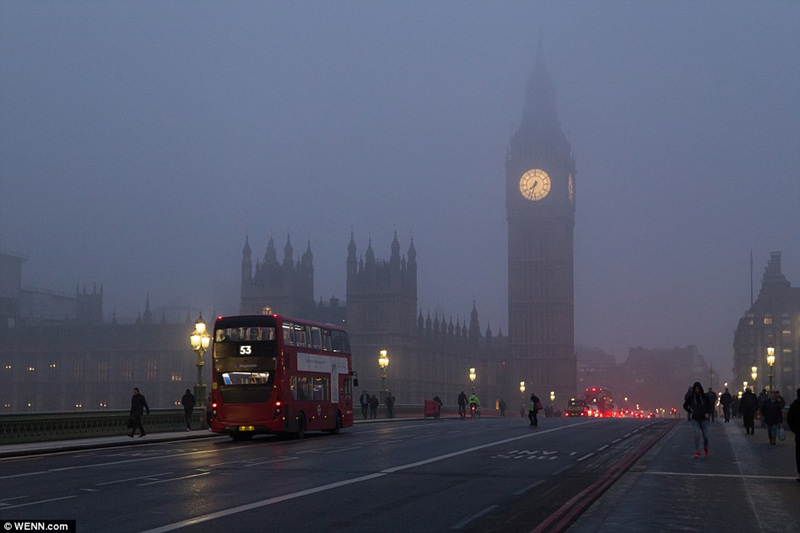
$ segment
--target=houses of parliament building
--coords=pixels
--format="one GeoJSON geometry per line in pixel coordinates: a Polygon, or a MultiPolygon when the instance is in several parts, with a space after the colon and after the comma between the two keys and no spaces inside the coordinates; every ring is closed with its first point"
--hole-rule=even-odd
{"type": "MultiPolygon", "coordinates": [[[[346,326],[350,334],[354,365],[362,389],[377,394],[385,383],[377,360],[381,349],[389,354],[386,384],[399,403],[420,403],[437,395],[448,405],[453,405],[459,392],[474,387],[484,406],[492,407],[503,397],[511,407],[520,401],[520,382],[544,399],[553,391],[560,407],[576,394],[577,374],[574,340],[574,272],[573,235],[577,181],[571,147],[562,130],[557,115],[555,92],[543,58],[539,52],[525,94],[521,121],[507,148],[504,179],[498,181],[498,194],[505,194],[508,235],[508,332],[496,331],[481,325],[477,301],[464,321],[417,308],[417,258],[413,240],[402,250],[396,235],[389,245],[388,258],[378,259],[370,241],[361,255],[354,234],[346,245],[346,300],[315,300],[313,254],[309,245],[297,260],[288,237],[280,260],[272,238],[263,256],[255,260],[247,238],[242,251],[240,313],[272,312],[346,326]],[[475,368],[476,381],[470,382],[469,369],[475,368]]],[[[133,325],[102,322],[102,289],[76,290],[75,296],[44,298],[50,306],[61,307],[51,324],[44,313],[26,315],[34,296],[20,289],[21,258],[0,256],[0,334],[1,338],[0,405],[4,412],[47,411],[127,407],[132,386],[140,386],[152,406],[173,407],[185,389],[193,386],[194,359],[187,347],[188,328],[194,316],[171,323],[147,310],[133,325]]]]}

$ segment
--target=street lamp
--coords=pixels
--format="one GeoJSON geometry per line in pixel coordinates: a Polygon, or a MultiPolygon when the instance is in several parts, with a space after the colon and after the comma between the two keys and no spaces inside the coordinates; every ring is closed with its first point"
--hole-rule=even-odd
{"type": "Polygon", "coordinates": [[[523,417],[524,419],[525,413],[524,415],[525,405],[524,393],[525,391],[525,382],[521,380],[519,387],[519,388],[521,395],[521,400],[522,404],[521,409],[521,417],[523,417]]]}
{"type": "Polygon", "coordinates": [[[551,389],[550,393],[551,411],[552,412],[556,411],[555,410],[555,408],[554,403],[556,395],[554,390],[553,392],[551,389]]]}
{"type": "Polygon", "coordinates": [[[200,407],[205,405],[205,391],[206,387],[203,381],[202,369],[204,365],[203,356],[210,344],[210,335],[208,334],[206,324],[202,317],[202,312],[195,323],[195,329],[190,335],[190,343],[197,356],[196,364],[197,368],[197,382],[195,386],[195,394],[196,406],[200,407]]]}
{"type": "Polygon", "coordinates": [[[751,377],[753,381],[754,387],[755,389],[755,385],[757,377],[757,366],[752,366],[751,369],[751,377]]]}
{"type": "Polygon", "coordinates": [[[767,363],[769,366],[769,389],[771,392],[773,388],[772,383],[773,373],[772,368],[775,362],[775,348],[771,345],[767,347],[767,363]]]}
{"type": "Polygon", "coordinates": [[[386,385],[386,369],[389,364],[389,359],[387,350],[384,349],[379,351],[380,357],[379,355],[378,361],[379,365],[382,370],[382,383],[383,389],[381,392],[381,399],[384,403],[388,393],[386,385]]]}
{"type": "Polygon", "coordinates": [[[476,379],[476,369],[474,368],[470,368],[469,371],[469,378],[472,384],[472,392],[474,393],[475,388],[474,387],[474,383],[476,379]]]}

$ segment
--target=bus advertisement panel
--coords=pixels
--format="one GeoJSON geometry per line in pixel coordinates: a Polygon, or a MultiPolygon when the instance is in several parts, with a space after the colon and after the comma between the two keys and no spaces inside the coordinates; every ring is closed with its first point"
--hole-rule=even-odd
{"type": "Polygon", "coordinates": [[[293,434],[302,438],[307,430],[337,433],[344,427],[351,427],[353,423],[353,386],[357,385],[351,362],[349,339],[346,331],[341,327],[274,315],[249,315],[243,316],[217,317],[212,340],[213,372],[210,408],[210,426],[212,431],[227,434],[236,440],[247,439],[258,433],[293,434]]]}

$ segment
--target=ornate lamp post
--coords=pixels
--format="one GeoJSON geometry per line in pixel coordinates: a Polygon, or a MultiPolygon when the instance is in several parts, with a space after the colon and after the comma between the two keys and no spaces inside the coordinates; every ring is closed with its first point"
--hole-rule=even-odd
{"type": "Polygon", "coordinates": [[[470,368],[469,371],[469,378],[471,382],[472,387],[472,391],[474,394],[475,390],[474,383],[476,379],[476,369],[474,368],[470,368]]]}
{"type": "Polygon", "coordinates": [[[195,329],[190,335],[190,343],[197,356],[196,364],[197,368],[197,382],[195,386],[195,394],[196,406],[200,407],[205,405],[206,386],[203,380],[202,370],[204,365],[203,356],[210,344],[210,335],[208,334],[206,324],[202,317],[202,312],[195,323],[195,329]]]}
{"type": "Polygon", "coordinates": [[[756,384],[757,374],[757,366],[752,366],[751,369],[751,377],[753,381],[754,388],[756,387],[755,382],[756,384]]]}
{"type": "Polygon", "coordinates": [[[771,345],[767,347],[767,356],[766,360],[769,367],[769,387],[770,393],[773,389],[772,383],[773,373],[772,368],[775,362],[775,348],[771,345]]]}
{"type": "Polygon", "coordinates": [[[525,413],[525,404],[524,393],[526,389],[524,381],[520,381],[519,389],[521,394],[521,417],[523,417],[524,419],[525,413]]]}
{"type": "Polygon", "coordinates": [[[555,391],[550,391],[550,393],[551,411],[554,412],[555,410],[554,402],[556,396],[555,391]]]}
{"type": "Polygon", "coordinates": [[[382,370],[382,381],[381,402],[385,404],[385,400],[388,394],[388,390],[386,386],[386,369],[389,364],[389,359],[387,350],[384,349],[379,351],[379,355],[378,361],[379,365],[382,370]]]}

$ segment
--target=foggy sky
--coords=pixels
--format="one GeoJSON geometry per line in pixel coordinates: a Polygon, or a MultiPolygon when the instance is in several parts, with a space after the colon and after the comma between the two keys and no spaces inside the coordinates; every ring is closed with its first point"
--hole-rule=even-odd
{"type": "Polygon", "coordinates": [[[476,301],[482,327],[507,332],[507,231],[504,190],[506,148],[522,116],[523,96],[540,42],[556,90],[560,120],[576,159],[576,343],[601,348],[624,359],[630,346],[656,348],[693,344],[725,374],[731,374],[733,330],[750,303],[750,249],[754,255],[756,291],[771,251],[783,251],[783,272],[795,287],[800,284],[800,2],[23,2],[0,0],[0,250],[25,255],[23,285],[70,293],[80,286],[104,285],[105,316],[136,317],[149,293],[151,305],[200,308],[207,314],[238,312],[241,251],[247,236],[255,257],[262,257],[272,235],[281,258],[288,234],[298,258],[309,243],[314,254],[316,298],[345,297],[345,251],[352,231],[361,257],[371,241],[378,259],[388,259],[395,230],[404,254],[413,238],[418,255],[419,309],[464,321],[476,301]]]}

